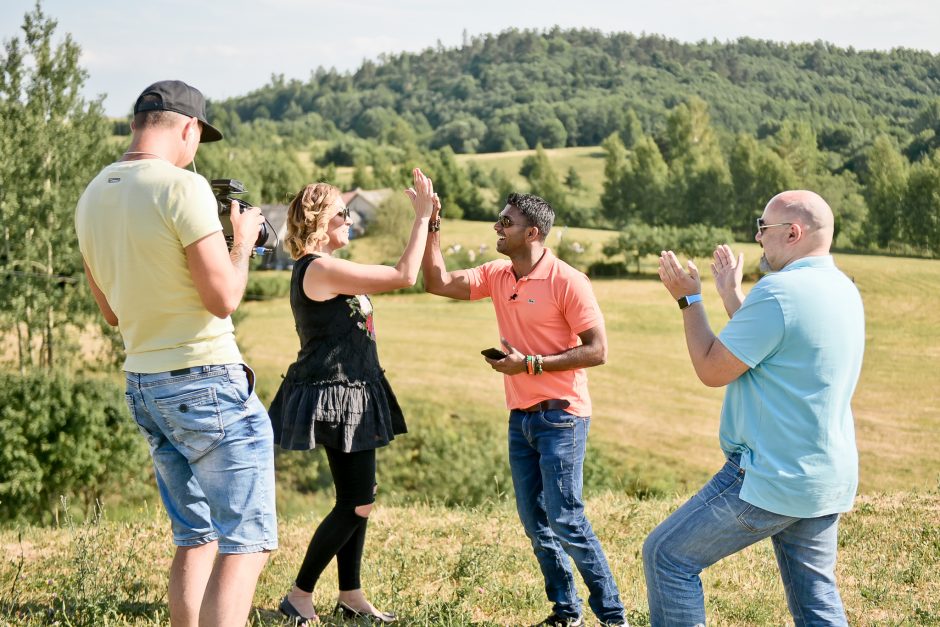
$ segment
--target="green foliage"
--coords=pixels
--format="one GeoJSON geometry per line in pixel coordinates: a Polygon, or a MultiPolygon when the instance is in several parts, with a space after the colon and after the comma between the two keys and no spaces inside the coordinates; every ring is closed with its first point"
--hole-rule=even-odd
{"type": "MultiPolygon", "coordinates": [[[[414,129],[416,141],[434,138],[437,144],[491,152],[525,148],[596,145],[615,132],[629,149],[638,135],[661,130],[663,116],[679,99],[694,94],[709,103],[716,125],[731,132],[756,133],[766,120],[805,119],[815,129],[826,129],[819,137],[826,150],[843,150],[852,146],[852,127],[874,128],[885,119],[898,136],[907,135],[906,123],[937,98],[939,78],[937,54],[900,49],[889,52],[847,50],[823,43],[777,43],[744,38],[731,42],[683,43],[662,37],[581,29],[541,31],[513,29],[472,38],[465,46],[384,55],[378,64],[367,60],[357,72],[345,73],[319,68],[306,82],[275,75],[266,87],[216,105],[249,122],[257,117],[293,124],[314,113],[332,126],[320,131],[352,132],[391,143],[386,131],[401,119],[414,129]],[[475,145],[481,128],[485,129],[481,145],[475,145]]],[[[940,118],[926,113],[913,134],[924,134],[925,147],[937,136],[932,121],[940,118]]]]}
{"type": "Polygon", "coordinates": [[[755,221],[761,214],[766,203],[775,195],[783,190],[795,188],[795,175],[787,164],[768,146],[757,141],[754,137],[740,133],[735,139],[729,157],[729,169],[733,184],[733,209],[728,224],[740,237],[747,238],[753,234],[755,221]]]}
{"type": "Polygon", "coordinates": [[[909,175],[902,217],[902,229],[911,245],[932,252],[934,256],[940,256],[940,151],[935,151],[932,156],[913,165],[909,175]]]}
{"type": "Polygon", "coordinates": [[[102,113],[101,99],[88,103],[79,95],[87,75],[79,65],[80,49],[67,34],[58,45],[52,40],[57,24],[37,6],[23,17],[22,38],[9,39],[0,58],[0,292],[0,336],[14,340],[13,350],[5,352],[4,358],[13,359],[20,370],[66,364],[76,349],[76,330],[102,320],[85,284],[82,261],[73,224],[74,210],[83,188],[113,155],[107,145],[111,127],[102,113]]]}
{"type": "Polygon", "coordinates": [[[448,145],[425,156],[426,167],[422,166],[423,170],[433,179],[435,192],[440,196],[443,214],[450,218],[482,219],[492,213],[486,205],[478,187],[471,180],[466,170],[457,161],[453,151],[448,145]]]}
{"type": "Polygon", "coordinates": [[[891,138],[883,135],[877,138],[867,154],[866,181],[865,191],[866,199],[870,211],[868,219],[868,231],[877,246],[886,247],[902,238],[901,228],[905,197],[907,190],[909,165],[897,148],[891,138]]]}
{"type": "Polygon", "coordinates": [[[255,272],[249,273],[244,296],[244,301],[268,300],[276,298],[282,298],[288,296],[290,292],[290,275],[285,273],[255,272]]]}
{"type": "Polygon", "coordinates": [[[540,143],[534,155],[527,156],[522,163],[520,174],[528,180],[531,193],[541,197],[551,205],[555,212],[556,222],[568,225],[578,226],[582,224],[577,213],[571,210],[566,192],[551,164],[549,158],[540,143]]]}
{"type": "Polygon", "coordinates": [[[565,177],[565,185],[570,190],[574,191],[584,189],[584,184],[576,169],[572,166],[570,166],[565,177]]]}
{"type": "Polygon", "coordinates": [[[640,274],[640,262],[642,258],[651,255],[659,255],[662,250],[673,250],[676,254],[691,257],[709,257],[717,244],[732,241],[732,233],[728,229],[699,224],[690,225],[686,227],[664,226],[656,226],[634,223],[624,228],[616,238],[604,246],[603,253],[611,258],[622,254],[628,262],[633,261],[636,265],[636,272],[640,274]]]}
{"type": "Polygon", "coordinates": [[[0,473],[0,520],[15,521],[50,522],[60,495],[77,497],[89,511],[96,500],[113,488],[125,487],[141,477],[149,467],[146,448],[122,399],[122,391],[107,379],[70,377],[58,372],[23,375],[0,373],[0,473]]]}

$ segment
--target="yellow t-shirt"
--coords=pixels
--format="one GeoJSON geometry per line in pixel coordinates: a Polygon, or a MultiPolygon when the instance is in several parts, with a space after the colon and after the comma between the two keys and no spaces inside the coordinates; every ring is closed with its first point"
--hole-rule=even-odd
{"type": "Polygon", "coordinates": [[[87,187],[78,203],[75,222],[81,251],[92,275],[118,318],[126,353],[124,369],[129,372],[152,373],[203,365],[239,363],[241,359],[230,318],[218,319],[204,307],[189,272],[184,247],[222,229],[215,200],[206,179],[159,158],[115,163],[105,167],[87,187]]]}

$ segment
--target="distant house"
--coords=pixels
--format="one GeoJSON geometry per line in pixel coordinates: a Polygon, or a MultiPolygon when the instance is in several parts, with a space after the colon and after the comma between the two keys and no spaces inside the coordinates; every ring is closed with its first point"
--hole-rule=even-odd
{"type": "MultiPolygon", "coordinates": [[[[388,188],[372,190],[365,190],[358,188],[342,194],[342,202],[350,209],[352,218],[351,237],[359,237],[364,233],[369,223],[374,219],[378,207],[392,194],[392,190],[388,188]]],[[[266,256],[261,266],[266,269],[286,269],[292,267],[293,262],[283,245],[286,235],[287,205],[281,204],[261,205],[262,213],[274,229],[277,235],[278,241],[274,251],[266,256]]]]}
{"type": "Polygon", "coordinates": [[[372,190],[364,190],[359,188],[343,193],[342,199],[346,206],[350,209],[353,219],[352,233],[355,238],[362,235],[368,225],[375,217],[378,207],[394,192],[389,188],[384,188],[372,190]]]}

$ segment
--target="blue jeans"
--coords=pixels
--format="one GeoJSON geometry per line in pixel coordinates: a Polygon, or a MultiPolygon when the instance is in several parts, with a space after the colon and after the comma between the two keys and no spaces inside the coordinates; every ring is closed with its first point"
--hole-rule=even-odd
{"type": "Polygon", "coordinates": [[[148,441],[160,496],[171,521],[174,543],[178,546],[196,546],[218,540],[219,553],[250,553],[276,549],[278,545],[275,508],[273,445],[273,431],[266,411],[253,390],[253,373],[241,364],[196,367],[164,373],[126,373],[126,402],[141,432],[148,441]]]}
{"type": "Polygon", "coordinates": [[[603,624],[621,624],[626,620],[617,587],[600,544],[585,515],[582,499],[583,477],[583,463],[590,419],[570,415],[562,410],[527,412],[512,410],[509,421],[509,457],[518,513],[532,545],[544,578],[547,598],[554,603],[553,612],[560,617],[573,618],[581,615],[581,601],[578,597],[568,555],[572,558],[588,588],[590,607],[603,624]]]}
{"type": "Polygon", "coordinates": [[[836,563],[838,514],[806,519],[775,514],[742,501],[739,495],[745,472],[739,467],[740,455],[731,455],[721,470],[693,497],[653,530],[644,543],[643,553],[651,626],[691,626],[705,623],[704,599],[700,574],[703,569],[736,552],[767,537],[771,537],[785,591],[789,609],[796,625],[848,625],[836,583],[834,569],[836,563]]]}

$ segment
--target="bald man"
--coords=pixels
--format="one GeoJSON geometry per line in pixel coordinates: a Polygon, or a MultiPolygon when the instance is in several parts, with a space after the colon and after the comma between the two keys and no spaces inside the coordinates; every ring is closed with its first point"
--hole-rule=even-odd
{"type": "Polygon", "coordinates": [[[682,310],[688,350],[697,376],[709,387],[727,386],[720,422],[720,444],[726,458],[725,466],[697,494],[653,530],[643,545],[651,625],[697,625],[706,623],[700,571],[719,560],[765,538],[771,538],[795,625],[847,625],[834,574],[839,514],[851,508],[859,479],[851,401],[861,368],[864,343],[864,317],[861,299],[853,282],[837,269],[829,252],[833,237],[833,211],[819,195],[808,191],[786,191],[772,198],[757,221],[756,241],[762,246],[761,270],[769,273],[745,297],[741,288],[743,255],[735,256],[727,245],[717,247],[711,269],[730,321],[717,337],[711,330],[702,304],[700,273],[690,260],[684,270],[673,252],[665,250],[660,257],[659,277],[682,310]]]}

